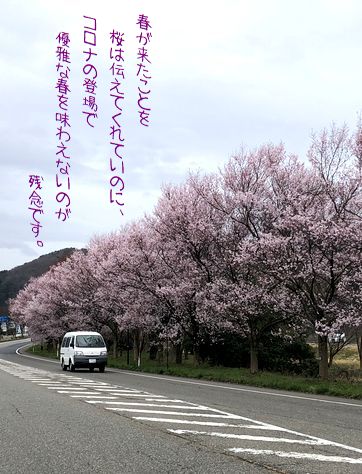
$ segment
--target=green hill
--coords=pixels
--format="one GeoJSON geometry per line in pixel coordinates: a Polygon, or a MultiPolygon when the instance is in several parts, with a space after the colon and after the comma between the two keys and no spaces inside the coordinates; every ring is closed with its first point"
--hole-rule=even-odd
{"type": "Polygon", "coordinates": [[[10,270],[0,271],[0,314],[8,314],[7,300],[16,296],[19,290],[22,289],[31,277],[38,277],[47,271],[52,266],[63,261],[77,249],[71,248],[66,248],[42,256],[32,261],[16,267],[10,270]]]}

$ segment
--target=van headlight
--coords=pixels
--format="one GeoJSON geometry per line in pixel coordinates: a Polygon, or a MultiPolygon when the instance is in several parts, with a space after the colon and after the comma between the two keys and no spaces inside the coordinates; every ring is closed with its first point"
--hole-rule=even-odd
{"type": "Polygon", "coordinates": [[[75,350],[74,355],[84,355],[82,351],[76,351],[75,350]]]}
{"type": "Polygon", "coordinates": [[[106,356],[107,355],[107,351],[101,351],[100,354],[102,356],[106,356]]]}

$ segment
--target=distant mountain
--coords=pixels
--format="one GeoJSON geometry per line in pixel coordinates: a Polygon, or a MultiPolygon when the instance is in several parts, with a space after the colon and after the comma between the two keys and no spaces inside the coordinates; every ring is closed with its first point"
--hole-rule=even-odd
{"type": "Polygon", "coordinates": [[[37,277],[45,273],[52,266],[63,261],[71,255],[76,249],[74,248],[66,248],[42,256],[32,261],[16,267],[10,270],[0,271],[0,314],[8,314],[8,308],[6,301],[10,298],[15,297],[19,290],[22,289],[31,277],[37,277]]]}

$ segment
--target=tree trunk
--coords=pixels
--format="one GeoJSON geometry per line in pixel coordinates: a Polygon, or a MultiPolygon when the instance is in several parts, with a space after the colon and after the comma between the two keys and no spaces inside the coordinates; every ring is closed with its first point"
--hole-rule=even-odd
{"type": "Polygon", "coordinates": [[[254,338],[252,336],[250,339],[250,371],[253,375],[254,374],[258,372],[258,349],[257,344],[254,338]]]}
{"type": "Polygon", "coordinates": [[[134,360],[137,364],[137,368],[141,366],[141,355],[144,345],[144,338],[142,330],[136,330],[134,334],[134,360]]]}
{"type": "Polygon", "coordinates": [[[116,326],[112,329],[113,341],[113,357],[116,358],[119,356],[119,332],[117,326],[116,326]]]}
{"type": "Polygon", "coordinates": [[[159,365],[162,365],[164,361],[164,347],[163,343],[160,343],[158,348],[157,355],[157,361],[159,365]]]}
{"type": "Polygon", "coordinates": [[[362,370],[362,335],[358,336],[358,334],[356,338],[357,341],[357,345],[359,357],[360,365],[360,370],[362,370]]]}
{"type": "Polygon", "coordinates": [[[150,348],[149,353],[149,359],[152,360],[156,360],[158,351],[158,346],[154,345],[153,344],[150,348]]]}
{"type": "Polygon", "coordinates": [[[180,344],[175,344],[175,358],[176,364],[182,364],[182,345],[180,344]]]}
{"type": "Polygon", "coordinates": [[[331,344],[329,344],[328,357],[328,368],[330,368],[332,366],[335,353],[334,354],[333,348],[331,344]]]}
{"type": "Polygon", "coordinates": [[[333,361],[334,356],[333,355],[331,352],[329,355],[328,366],[328,368],[332,367],[333,361]]]}
{"type": "Polygon", "coordinates": [[[318,342],[319,364],[319,377],[323,379],[327,379],[328,377],[328,340],[327,336],[322,336],[318,335],[318,342]]]}
{"type": "Polygon", "coordinates": [[[134,363],[138,363],[137,362],[139,358],[139,348],[138,337],[138,333],[136,330],[134,333],[133,351],[133,355],[134,363]]]}

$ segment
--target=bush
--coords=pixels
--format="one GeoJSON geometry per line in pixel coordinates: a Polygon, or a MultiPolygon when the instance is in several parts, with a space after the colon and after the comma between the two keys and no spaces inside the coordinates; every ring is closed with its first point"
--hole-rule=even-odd
{"type": "Polygon", "coordinates": [[[286,340],[280,336],[269,336],[262,339],[259,352],[259,368],[275,372],[290,373],[314,377],[318,375],[318,362],[315,357],[313,349],[302,339],[297,338],[291,341],[286,340]]]}
{"type": "MultiPolygon", "coordinates": [[[[280,336],[275,336],[267,335],[261,340],[259,348],[259,369],[276,372],[289,373],[316,377],[318,373],[318,363],[311,347],[306,343],[304,339],[296,338],[291,341],[286,340],[280,336]]],[[[226,367],[250,367],[250,353],[248,340],[236,334],[225,334],[215,343],[204,343],[199,349],[203,360],[207,360],[212,365],[220,365],[226,367]]]]}

